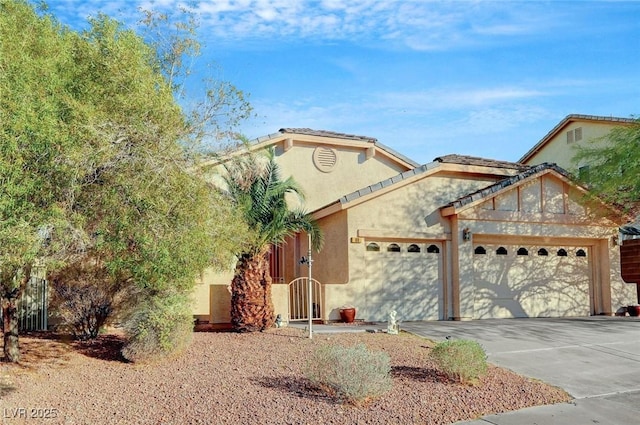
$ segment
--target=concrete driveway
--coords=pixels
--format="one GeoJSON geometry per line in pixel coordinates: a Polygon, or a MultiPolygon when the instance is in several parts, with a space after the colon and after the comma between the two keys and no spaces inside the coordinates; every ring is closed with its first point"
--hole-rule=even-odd
{"type": "Polygon", "coordinates": [[[582,318],[541,318],[485,320],[462,322],[445,321],[439,322],[407,322],[400,324],[403,330],[438,341],[448,336],[458,339],[469,339],[477,341],[485,348],[490,362],[523,375],[541,380],[564,389],[576,399],[572,403],[532,408],[510,413],[488,416],[480,420],[467,423],[482,424],[570,424],[595,423],[627,425],[640,423],[640,318],[595,316],[582,318]]]}

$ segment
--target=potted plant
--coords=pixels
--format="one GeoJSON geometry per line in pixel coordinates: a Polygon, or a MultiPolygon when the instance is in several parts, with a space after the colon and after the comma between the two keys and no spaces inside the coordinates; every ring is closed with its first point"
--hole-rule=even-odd
{"type": "Polygon", "coordinates": [[[341,321],[345,323],[353,323],[355,319],[356,313],[356,309],[354,306],[350,305],[343,305],[339,310],[341,321]]]}
{"type": "Polygon", "coordinates": [[[638,304],[633,304],[635,305],[631,305],[627,306],[627,311],[630,317],[631,316],[636,317],[640,316],[640,305],[638,304]]]}

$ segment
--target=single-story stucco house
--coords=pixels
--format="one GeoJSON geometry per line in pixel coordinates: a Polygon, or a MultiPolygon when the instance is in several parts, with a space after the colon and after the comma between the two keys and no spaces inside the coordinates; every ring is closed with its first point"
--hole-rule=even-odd
{"type": "MultiPolygon", "coordinates": [[[[635,285],[625,284],[619,273],[618,229],[627,219],[606,205],[585,204],[585,189],[573,182],[565,170],[548,162],[532,165],[457,155],[445,155],[421,166],[372,138],[325,131],[286,128],[253,142],[251,149],[273,147],[284,177],[292,175],[306,193],[304,207],[316,217],[326,238],[322,251],[313,254],[313,317],[325,321],[339,320],[339,309],[347,304],[357,308],[357,320],[386,321],[391,310],[396,310],[398,320],[459,320],[492,318],[609,315],[624,306],[637,302],[635,285]]],[[[270,257],[275,310],[285,321],[307,319],[306,288],[307,266],[299,261],[308,252],[307,235],[299,235],[272,249],[270,257]]],[[[230,273],[203,273],[194,293],[194,316],[209,323],[230,323],[230,273]]]]}

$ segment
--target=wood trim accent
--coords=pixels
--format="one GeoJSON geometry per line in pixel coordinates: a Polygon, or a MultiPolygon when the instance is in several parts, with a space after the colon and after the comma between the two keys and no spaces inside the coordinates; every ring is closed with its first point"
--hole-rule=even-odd
{"type": "Polygon", "coordinates": [[[291,138],[286,138],[283,145],[283,150],[286,152],[290,150],[293,146],[293,139],[291,138]]]}
{"type": "Polygon", "coordinates": [[[365,156],[367,160],[368,160],[374,157],[375,155],[375,147],[370,147],[366,149],[366,153],[365,156]]]}
{"type": "Polygon", "coordinates": [[[592,247],[602,242],[608,243],[609,238],[586,238],[570,237],[548,236],[533,236],[497,234],[473,233],[473,244],[504,244],[513,245],[526,244],[552,246],[569,246],[592,247]]]}
{"type": "Polygon", "coordinates": [[[569,224],[583,226],[601,226],[608,227],[617,226],[619,225],[604,217],[597,217],[595,218],[582,215],[543,213],[532,213],[516,211],[502,211],[494,210],[474,209],[476,210],[466,211],[459,214],[460,218],[465,220],[490,221],[523,222],[529,224],[533,223],[538,224],[547,224],[551,225],[558,224],[564,225],[569,224]]]}
{"type": "Polygon", "coordinates": [[[385,240],[385,239],[404,242],[405,241],[440,241],[451,240],[451,234],[430,234],[422,232],[412,232],[391,230],[375,229],[357,229],[357,236],[367,239],[385,240]]]}

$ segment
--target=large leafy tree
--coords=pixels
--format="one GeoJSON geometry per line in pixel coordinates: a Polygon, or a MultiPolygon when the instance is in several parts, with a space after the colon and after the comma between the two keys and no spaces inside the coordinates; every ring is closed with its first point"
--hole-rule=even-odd
{"type": "Polygon", "coordinates": [[[74,169],[62,152],[67,152],[71,158],[76,156],[73,117],[73,100],[63,94],[72,75],[66,65],[73,62],[72,53],[73,35],[61,28],[48,18],[39,18],[27,3],[2,0],[0,4],[0,143],[0,196],[0,294],[3,314],[4,352],[5,361],[19,361],[16,301],[44,252],[47,229],[64,221],[65,211],[66,183],[73,178],[74,169]]]}
{"type": "Polygon", "coordinates": [[[272,278],[269,273],[267,254],[272,244],[283,243],[288,237],[300,232],[311,234],[314,247],[317,251],[322,246],[322,236],[318,224],[311,216],[300,209],[291,210],[287,204],[286,195],[302,197],[302,192],[292,177],[283,180],[273,149],[267,149],[264,156],[247,154],[224,163],[226,187],[229,195],[243,216],[250,231],[250,236],[239,254],[235,272],[232,282],[231,319],[233,329],[240,332],[261,331],[273,326],[275,318],[271,295],[272,278]]]}
{"type": "MultiPolygon", "coordinates": [[[[176,307],[170,300],[181,300],[182,312],[188,310],[187,297],[199,271],[210,265],[226,266],[242,235],[243,225],[227,201],[198,173],[199,143],[208,120],[195,121],[176,101],[177,88],[157,50],[132,31],[104,15],[91,20],[91,29],[79,34],[59,25],[52,17],[37,13],[26,0],[0,0],[0,187],[0,294],[4,316],[4,360],[19,361],[18,339],[15,302],[35,266],[44,265],[51,272],[60,266],[94,270],[103,280],[105,270],[113,283],[135,286],[143,299],[159,298],[164,301],[140,304],[176,307]]],[[[179,324],[161,323],[163,329],[179,324]]],[[[178,314],[185,321],[189,321],[189,314],[178,314]]]]}
{"type": "Polygon", "coordinates": [[[591,144],[578,148],[573,160],[574,164],[588,164],[588,172],[584,172],[579,176],[584,184],[590,188],[591,193],[610,204],[615,205],[629,212],[638,213],[638,201],[640,201],[640,118],[630,125],[615,127],[603,138],[594,140],[591,144]]]}

